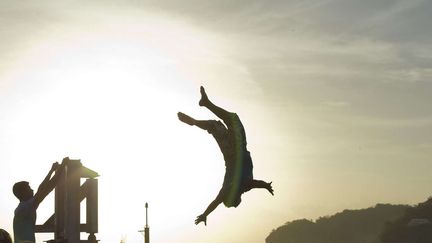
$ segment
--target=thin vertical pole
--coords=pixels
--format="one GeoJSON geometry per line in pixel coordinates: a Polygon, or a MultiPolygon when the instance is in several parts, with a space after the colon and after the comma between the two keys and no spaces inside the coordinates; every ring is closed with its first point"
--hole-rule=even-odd
{"type": "Polygon", "coordinates": [[[145,235],[145,243],[150,243],[149,237],[150,238],[149,232],[148,219],[148,205],[147,201],[145,205],[146,211],[146,223],[144,231],[145,235]]]}
{"type": "Polygon", "coordinates": [[[146,211],[146,223],[145,227],[148,227],[148,204],[147,201],[145,205],[146,211]]]}

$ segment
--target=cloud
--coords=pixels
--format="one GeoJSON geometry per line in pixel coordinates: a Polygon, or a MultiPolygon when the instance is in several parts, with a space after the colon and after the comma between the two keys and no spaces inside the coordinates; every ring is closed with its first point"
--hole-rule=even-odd
{"type": "MultiPolygon", "coordinates": [[[[365,1],[343,0],[279,1],[265,2],[254,0],[228,1],[208,1],[188,0],[179,2],[174,0],[160,1],[123,1],[111,0],[88,3],[84,1],[43,1],[37,3],[9,1],[2,2],[2,29],[0,36],[5,44],[0,50],[1,57],[6,57],[0,66],[3,70],[8,68],[8,63],[13,61],[18,52],[32,45],[45,36],[54,33],[60,28],[72,31],[81,28],[89,32],[108,19],[117,20],[119,27],[126,28],[129,23],[142,32],[145,28],[146,23],[139,24],[137,16],[147,13],[155,13],[179,20],[213,34],[224,47],[219,53],[210,52],[204,65],[213,65],[219,71],[213,75],[216,81],[218,73],[232,68],[232,83],[239,84],[236,80],[245,79],[244,87],[259,87],[260,91],[253,92],[281,103],[296,102],[307,105],[324,103],[330,100],[342,100],[357,108],[362,101],[370,110],[370,115],[390,113],[420,114],[426,112],[423,104],[430,94],[428,90],[432,71],[432,54],[429,39],[432,33],[425,31],[429,26],[425,18],[432,8],[431,1],[365,1]],[[409,96],[399,108],[393,108],[395,97],[409,96]],[[416,99],[400,90],[399,85],[413,91],[419,91],[416,99]],[[371,101],[378,104],[371,107],[371,101]]],[[[366,108],[360,112],[367,112],[366,108]]]]}
{"type": "Polygon", "coordinates": [[[324,105],[332,107],[339,108],[348,107],[350,104],[348,102],[342,101],[327,101],[323,103],[324,105]]]}

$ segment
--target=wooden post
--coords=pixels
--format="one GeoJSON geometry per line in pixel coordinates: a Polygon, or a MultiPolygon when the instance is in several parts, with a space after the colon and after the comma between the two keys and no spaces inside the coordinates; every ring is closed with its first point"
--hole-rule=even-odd
{"type": "Polygon", "coordinates": [[[65,209],[66,213],[65,222],[65,230],[66,238],[68,243],[80,243],[80,197],[79,199],[80,191],[80,169],[82,165],[79,160],[69,160],[67,165],[66,186],[66,196],[65,209]]]}
{"type": "Polygon", "coordinates": [[[93,234],[98,232],[98,196],[97,198],[98,192],[98,180],[93,178],[92,179],[88,179],[86,180],[87,186],[87,194],[86,215],[86,221],[87,227],[86,232],[92,234],[93,232],[93,234]]]}
{"type": "Polygon", "coordinates": [[[65,215],[66,211],[65,206],[66,190],[65,192],[66,178],[66,170],[65,172],[64,170],[62,175],[59,179],[59,181],[55,189],[55,211],[54,218],[55,216],[54,233],[55,241],[58,242],[63,242],[65,238],[65,225],[64,227],[65,219],[65,215]]]}

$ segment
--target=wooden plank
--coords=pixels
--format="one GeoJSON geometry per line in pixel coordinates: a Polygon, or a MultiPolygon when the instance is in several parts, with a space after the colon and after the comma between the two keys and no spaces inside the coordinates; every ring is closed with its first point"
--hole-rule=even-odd
{"type": "Polygon", "coordinates": [[[87,179],[86,182],[88,185],[87,189],[86,214],[86,222],[88,226],[88,230],[85,232],[90,233],[97,233],[98,231],[98,180],[96,179],[87,179]]]}

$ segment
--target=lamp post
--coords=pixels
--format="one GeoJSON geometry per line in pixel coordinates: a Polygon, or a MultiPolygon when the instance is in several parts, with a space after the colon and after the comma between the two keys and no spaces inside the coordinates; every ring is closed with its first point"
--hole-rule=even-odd
{"type": "Polygon", "coordinates": [[[139,232],[144,233],[144,243],[150,243],[149,236],[150,236],[149,234],[148,217],[148,205],[147,201],[145,205],[146,211],[146,224],[144,228],[144,230],[140,230],[139,232]]]}
{"type": "Polygon", "coordinates": [[[148,218],[148,204],[147,201],[145,205],[146,211],[146,223],[144,231],[145,235],[144,237],[145,239],[145,243],[149,243],[150,242],[149,239],[149,233],[148,218]]]}

